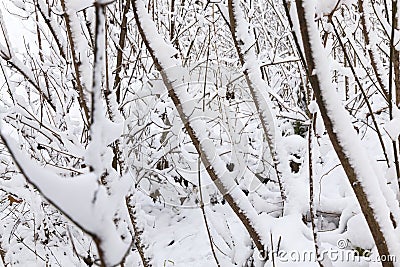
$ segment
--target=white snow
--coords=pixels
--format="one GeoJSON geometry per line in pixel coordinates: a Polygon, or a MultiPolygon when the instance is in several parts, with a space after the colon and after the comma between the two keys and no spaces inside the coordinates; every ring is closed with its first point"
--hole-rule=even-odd
{"type": "MultiPolygon", "coordinates": [[[[393,255],[400,255],[399,245],[399,241],[395,234],[394,229],[389,217],[389,209],[379,184],[378,180],[384,179],[382,177],[378,177],[372,166],[365,150],[350,121],[349,116],[338,99],[335,89],[332,87],[330,75],[326,75],[330,67],[326,62],[327,55],[322,46],[320,37],[314,19],[314,11],[315,7],[312,1],[304,1],[303,5],[305,10],[312,51],[315,63],[315,68],[314,72],[317,76],[321,85],[321,92],[323,100],[328,111],[328,115],[332,121],[332,125],[341,145],[350,161],[352,168],[354,168],[360,183],[367,197],[376,219],[381,228],[389,248],[389,252],[393,255]]],[[[400,266],[400,263],[394,263],[395,266],[400,266]]]]}

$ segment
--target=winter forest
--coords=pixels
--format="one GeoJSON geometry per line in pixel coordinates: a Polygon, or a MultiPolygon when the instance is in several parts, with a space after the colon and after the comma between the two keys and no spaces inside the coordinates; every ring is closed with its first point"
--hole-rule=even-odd
{"type": "Polygon", "coordinates": [[[248,267],[313,266],[319,267],[400,266],[400,0],[0,0],[0,266],[203,267],[244,266],[248,267]]]}

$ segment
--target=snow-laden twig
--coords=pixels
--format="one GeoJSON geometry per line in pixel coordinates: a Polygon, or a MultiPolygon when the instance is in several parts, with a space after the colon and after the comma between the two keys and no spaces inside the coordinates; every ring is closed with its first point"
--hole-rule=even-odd
{"type": "Polygon", "coordinates": [[[67,51],[67,43],[61,31],[60,30],[60,26],[54,19],[46,10],[48,8],[45,3],[41,0],[37,0],[37,6],[40,13],[49,29],[53,36],[59,50],[60,54],[62,58],[66,59],[67,51]]]}
{"type": "MultiPolygon", "coordinates": [[[[30,69],[22,62],[15,56],[13,52],[8,52],[7,48],[0,44],[0,57],[4,60],[8,62],[12,67],[14,69],[20,74],[34,87],[38,94],[42,96],[55,112],[56,108],[50,96],[47,94],[45,89],[46,87],[41,81],[36,79],[34,74],[31,69],[30,69]]],[[[9,50],[12,51],[12,48],[9,50]]]]}
{"type": "MultiPolygon", "coordinates": [[[[335,89],[331,84],[329,72],[330,66],[325,64],[327,61],[326,55],[321,43],[321,39],[314,18],[314,14],[315,6],[313,1],[308,1],[296,0],[296,4],[300,25],[306,59],[308,65],[309,77],[323,120],[331,141],[344,169],[357,198],[375,241],[378,251],[381,256],[400,255],[399,242],[396,236],[395,231],[390,218],[390,211],[387,205],[378,181],[378,179],[384,179],[378,176],[372,167],[363,146],[352,125],[348,115],[339,100],[335,89]]],[[[386,262],[387,266],[400,266],[399,262],[386,262]]]]}
{"type": "Polygon", "coordinates": [[[106,266],[112,266],[119,263],[125,254],[127,248],[127,244],[123,242],[114,225],[113,217],[117,209],[123,202],[123,198],[128,187],[127,179],[122,180],[115,186],[113,195],[108,194],[105,187],[98,183],[98,178],[94,173],[90,173],[71,178],[64,178],[46,169],[36,163],[25,155],[17,146],[14,140],[5,133],[1,131],[0,136],[2,141],[9,151],[14,161],[27,181],[36,187],[44,198],[84,231],[91,236],[98,245],[99,252],[106,266]]]}
{"type": "Polygon", "coordinates": [[[77,86],[77,91],[79,95],[78,99],[82,109],[84,110],[85,117],[87,121],[86,123],[89,124],[90,117],[89,110],[86,97],[84,93],[86,89],[90,87],[90,73],[91,67],[87,55],[88,51],[87,44],[86,46],[83,34],[81,33],[80,22],[75,10],[72,7],[68,6],[68,1],[61,0],[61,5],[63,9],[67,32],[69,44],[72,56],[73,65],[75,74],[75,78],[77,86]]]}
{"type": "Polygon", "coordinates": [[[245,227],[260,253],[264,255],[267,249],[266,245],[268,238],[259,222],[257,213],[243,192],[237,186],[234,181],[234,177],[235,172],[230,172],[226,169],[225,164],[221,158],[215,154],[213,159],[208,151],[214,151],[212,142],[207,142],[206,124],[201,121],[191,121],[189,116],[193,113],[193,108],[187,100],[191,98],[184,88],[178,86],[185,82],[184,71],[181,65],[175,57],[178,52],[159,35],[154,23],[150,17],[142,0],[132,0],[132,5],[136,22],[140,33],[147,48],[152,57],[157,70],[161,73],[164,83],[167,88],[187,132],[200,157],[203,164],[214,183],[232,209],[239,218],[245,227]]]}
{"type": "MultiPolygon", "coordinates": [[[[91,107],[90,140],[83,160],[89,167],[90,172],[73,177],[65,178],[52,171],[39,165],[25,155],[15,144],[11,137],[8,137],[4,130],[1,134],[1,139],[8,149],[14,161],[29,183],[33,184],[39,191],[41,195],[91,237],[96,245],[100,258],[101,266],[113,266],[120,263],[128,250],[129,242],[122,240],[114,222],[114,217],[118,210],[125,205],[124,198],[130,186],[128,176],[121,177],[111,168],[112,150],[107,146],[121,135],[122,129],[121,125],[113,123],[106,117],[102,94],[102,78],[104,70],[105,21],[104,16],[105,5],[100,1],[95,3],[96,13],[96,22],[95,43],[93,67],[93,83],[91,91],[91,107]],[[100,182],[104,177],[108,177],[110,181],[106,185],[100,182]]],[[[26,73],[26,77],[34,82],[34,75],[16,58],[12,57],[8,60],[13,62],[26,73]]],[[[34,121],[38,127],[50,132],[59,137],[60,144],[63,142],[61,137],[62,133],[51,127],[46,127],[45,124],[34,121]]],[[[3,56],[11,56],[6,54],[5,48],[0,47],[3,56]]]]}
{"type": "Polygon", "coordinates": [[[244,18],[243,12],[241,10],[238,1],[232,0],[228,1],[231,32],[239,58],[244,70],[243,70],[246,80],[248,86],[263,128],[273,163],[280,190],[283,203],[283,205],[286,198],[284,188],[284,181],[282,181],[282,168],[281,159],[278,153],[277,145],[280,141],[276,139],[275,130],[274,118],[271,110],[272,106],[270,99],[263,94],[262,89],[268,93],[269,89],[267,85],[263,80],[261,76],[260,68],[253,45],[255,41],[253,35],[249,34],[248,24],[244,18]]]}
{"type": "Polygon", "coordinates": [[[383,67],[383,65],[377,52],[377,37],[375,33],[372,28],[370,21],[370,16],[371,12],[368,1],[358,0],[358,7],[361,14],[360,23],[361,21],[362,30],[367,49],[373,71],[380,87],[382,91],[385,95],[388,100],[388,92],[387,85],[383,82],[387,76],[385,74],[386,72],[383,67]]]}

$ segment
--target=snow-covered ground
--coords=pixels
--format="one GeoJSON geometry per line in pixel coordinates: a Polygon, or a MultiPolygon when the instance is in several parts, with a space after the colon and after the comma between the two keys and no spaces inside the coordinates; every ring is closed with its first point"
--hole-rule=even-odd
{"type": "Polygon", "coordinates": [[[393,4],[376,1],[291,1],[286,12],[281,1],[182,1],[0,0],[0,231],[0,266],[199,266],[279,267],[283,266],[364,267],[382,266],[378,258],[384,246],[392,256],[386,266],[400,266],[400,233],[399,182],[395,159],[399,156],[400,111],[396,106],[396,90],[400,93],[400,84],[393,84],[391,106],[388,90],[390,56],[399,37],[389,18],[393,4]],[[298,13],[296,2],[304,4],[304,14],[298,13]],[[306,71],[302,55],[313,69],[306,71]],[[309,45],[302,42],[308,35],[309,45]],[[380,236],[384,241],[376,243],[380,236]]]}

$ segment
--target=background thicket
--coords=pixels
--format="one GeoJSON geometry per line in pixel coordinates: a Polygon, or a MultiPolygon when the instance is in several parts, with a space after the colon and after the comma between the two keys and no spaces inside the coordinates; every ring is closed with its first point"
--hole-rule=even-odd
{"type": "Polygon", "coordinates": [[[385,0],[266,1],[140,0],[89,1],[67,0],[3,0],[0,4],[0,136],[0,266],[312,266],[399,266],[400,244],[398,226],[400,222],[399,191],[400,76],[398,2],[385,0]],[[326,251],[340,252],[336,258],[326,251]]]}

